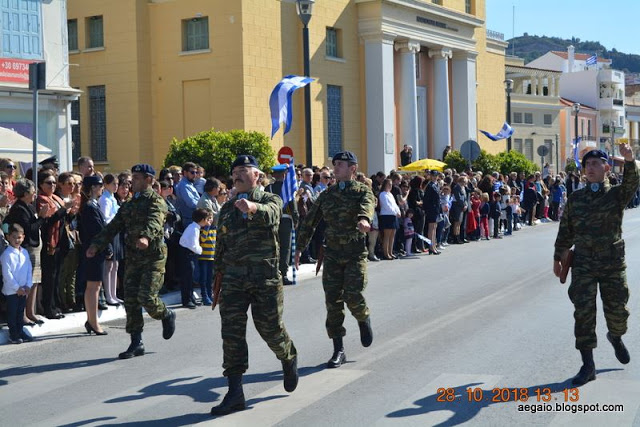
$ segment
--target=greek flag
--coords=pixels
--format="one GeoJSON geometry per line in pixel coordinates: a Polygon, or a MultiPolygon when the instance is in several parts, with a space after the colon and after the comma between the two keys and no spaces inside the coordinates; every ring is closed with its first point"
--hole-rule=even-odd
{"type": "Polygon", "coordinates": [[[272,138],[279,129],[281,123],[285,123],[284,135],[290,130],[292,121],[292,102],[291,98],[293,93],[298,89],[305,86],[315,80],[311,78],[293,75],[288,75],[281,80],[275,87],[270,96],[269,105],[270,105],[272,126],[272,138]]]}
{"type": "Polygon", "coordinates": [[[577,137],[574,141],[573,146],[573,155],[575,164],[577,169],[581,169],[581,165],[579,157],[579,152],[578,148],[581,141],[581,137],[577,137]]]}
{"type": "Polygon", "coordinates": [[[594,65],[597,63],[597,55],[593,55],[586,60],[586,64],[587,66],[594,65]]]}
{"type": "Polygon", "coordinates": [[[486,131],[481,130],[479,131],[493,141],[497,141],[502,139],[506,139],[510,137],[513,133],[513,130],[510,125],[506,122],[505,122],[502,128],[498,133],[499,134],[494,135],[486,131]]]}
{"type": "Polygon", "coordinates": [[[281,197],[283,201],[283,205],[285,205],[294,199],[295,192],[298,190],[298,184],[296,179],[296,175],[294,159],[292,158],[288,168],[287,174],[284,180],[281,197]]]}

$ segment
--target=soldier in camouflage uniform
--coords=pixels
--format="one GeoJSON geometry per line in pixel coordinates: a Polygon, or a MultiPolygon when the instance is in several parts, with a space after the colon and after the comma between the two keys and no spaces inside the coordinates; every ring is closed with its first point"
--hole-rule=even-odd
{"type": "Polygon", "coordinates": [[[157,294],[163,283],[167,251],[164,241],[164,224],[167,212],[167,207],[164,201],[151,187],[156,172],[150,165],[140,164],[132,167],[132,189],[135,193],[134,197],[122,206],[112,221],[94,238],[86,252],[87,259],[93,257],[107,246],[119,232],[126,232],[127,261],[124,277],[124,303],[127,315],[126,330],[131,336],[131,343],[127,350],[118,356],[123,359],[144,355],[145,351],[142,339],[142,333],[144,324],[142,311],[143,307],[151,317],[163,322],[163,338],[170,339],[175,330],[175,312],[167,308],[157,294]]]}
{"type": "Polygon", "coordinates": [[[593,359],[593,349],[597,346],[596,327],[596,296],[599,284],[608,331],[607,336],[614,348],[617,359],[624,364],[629,362],[630,356],[621,338],[626,332],[629,312],[626,306],[629,296],[625,273],[624,242],[621,237],[621,228],[624,210],[638,188],[639,182],[638,169],[630,147],[626,144],[620,146],[620,152],[625,158],[623,181],[620,186],[611,186],[605,175],[610,168],[607,154],[599,150],[590,151],[584,155],[582,162],[588,186],[571,194],[563,213],[555,245],[553,272],[559,277],[568,250],[575,244],[571,283],[568,292],[574,308],[576,347],[581,353],[583,365],[572,381],[574,385],[582,385],[595,379],[595,365],[593,359]]]}
{"type": "Polygon", "coordinates": [[[347,333],[343,324],[345,315],[344,308],[345,303],[358,322],[362,345],[366,347],[370,346],[373,338],[370,322],[370,313],[363,294],[367,281],[366,265],[368,253],[366,243],[366,234],[370,229],[370,223],[374,214],[375,200],[373,193],[366,185],[354,179],[357,169],[357,159],[354,153],[346,151],[338,153],[333,157],[334,173],[338,182],[320,194],[299,229],[296,247],[295,263],[298,267],[301,252],[308,245],[319,222],[324,218],[326,225],[325,235],[326,247],[324,259],[323,282],[327,312],[326,327],[329,336],[333,341],[334,351],[328,363],[328,368],[336,368],[346,361],[342,337],[347,333]]]}
{"type": "Polygon", "coordinates": [[[285,390],[291,392],[295,390],[298,381],[297,362],[297,351],[285,328],[282,317],[283,307],[283,286],[278,266],[279,253],[278,232],[283,204],[279,196],[258,189],[259,170],[255,158],[249,155],[241,155],[234,162],[231,169],[236,195],[220,209],[214,266],[217,275],[223,274],[219,299],[223,345],[223,375],[228,378],[229,389],[221,404],[212,408],[211,415],[224,415],[246,408],[242,384],[242,375],[248,368],[248,350],[246,340],[247,311],[250,305],[255,326],[261,336],[282,363],[285,390]]]}

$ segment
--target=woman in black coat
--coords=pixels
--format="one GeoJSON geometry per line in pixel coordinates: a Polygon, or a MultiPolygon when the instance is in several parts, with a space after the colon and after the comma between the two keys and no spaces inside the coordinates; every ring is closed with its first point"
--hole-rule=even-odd
{"type": "Polygon", "coordinates": [[[429,171],[429,180],[426,184],[424,193],[423,206],[425,214],[425,221],[428,227],[427,237],[432,243],[429,249],[429,254],[438,255],[441,253],[436,249],[437,240],[436,236],[437,224],[437,219],[441,212],[440,201],[440,189],[437,183],[438,171],[429,171]]]}
{"type": "MultiPolygon", "coordinates": [[[[36,251],[40,244],[40,229],[44,221],[48,211],[48,207],[43,207],[37,215],[33,202],[36,196],[36,189],[34,184],[31,180],[25,179],[19,179],[14,186],[13,190],[16,200],[5,219],[3,224],[19,224],[25,231],[25,238],[22,244],[29,254],[32,267],[32,274],[36,264],[36,251]]],[[[34,283],[28,294],[25,313],[26,317],[24,324],[27,325],[41,324],[45,323],[36,316],[36,307],[37,295],[39,287],[39,283],[34,283]]]]}
{"type": "MultiPolygon", "coordinates": [[[[424,180],[421,176],[416,176],[409,182],[410,189],[407,200],[408,207],[414,211],[414,216],[412,220],[414,227],[416,233],[424,234],[424,227],[425,223],[424,220],[423,201],[424,193],[421,187],[424,180]]],[[[420,239],[415,239],[415,252],[425,252],[424,242],[420,239]]]]}
{"type": "MultiPolygon", "coordinates": [[[[98,309],[98,294],[103,281],[105,259],[113,255],[111,247],[89,259],[84,256],[84,250],[80,251],[83,257],[82,268],[82,275],[86,283],[86,289],[84,295],[84,301],[87,314],[87,320],[84,325],[88,334],[107,335],[98,323],[97,313],[98,309]]],[[[80,212],[80,238],[84,248],[88,248],[97,234],[101,232],[106,226],[106,220],[100,208],[98,201],[103,191],[103,182],[99,176],[84,177],[82,190],[83,202],[80,212]]]]}
{"type": "Polygon", "coordinates": [[[467,180],[465,176],[460,176],[452,188],[452,205],[450,211],[450,218],[452,225],[452,236],[451,238],[453,243],[460,244],[464,243],[460,235],[464,212],[467,210],[468,205],[467,201],[466,186],[467,180]]]}

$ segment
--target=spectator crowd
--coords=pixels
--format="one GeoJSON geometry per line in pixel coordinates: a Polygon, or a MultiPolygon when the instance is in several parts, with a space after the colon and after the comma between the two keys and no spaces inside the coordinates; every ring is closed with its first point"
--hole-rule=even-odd
{"type": "MultiPolygon", "coordinates": [[[[86,259],[85,252],[92,240],[116,215],[120,207],[133,197],[131,171],[100,174],[89,157],[78,158],[76,171],[60,171],[55,156],[39,163],[36,189],[31,168],[21,178],[17,172],[17,164],[10,159],[0,159],[0,217],[4,232],[0,244],[2,254],[3,298],[0,315],[9,325],[11,342],[18,344],[31,338],[21,330],[23,325],[30,326],[63,318],[66,313],[86,311],[88,333],[107,334],[98,323],[98,311],[123,304],[122,279],[127,252],[124,236],[118,235],[109,247],[96,257],[86,259]]],[[[547,168],[530,175],[515,172],[505,175],[492,171],[429,170],[421,173],[379,172],[370,177],[358,172],[356,179],[370,187],[376,196],[377,206],[368,237],[369,260],[375,262],[422,254],[439,255],[451,245],[501,239],[529,226],[560,219],[568,195],[585,186],[585,179],[575,172],[554,174],[547,168]]],[[[189,309],[212,304],[213,260],[215,256],[216,227],[221,206],[234,195],[233,183],[226,177],[211,178],[198,164],[187,162],[182,165],[161,169],[152,187],[166,201],[168,213],[164,227],[168,255],[162,293],[181,289],[182,306],[189,309]],[[200,299],[193,291],[194,285],[201,288],[200,299]]],[[[291,236],[320,193],[337,182],[330,167],[299,167],[295,167],[299,189],[293,202],[285,205],[280,233],[281,251],[280,261],[284,284],[291,284],[287,276],[291,255],[291,236]]],[[[308,248],[303,248],[301,262],[314,264],[322,257],[324,225],[320,223],[308,248]]],[[[264,190],[279,194],[286,169],[277,167],[260,181],[264,190]]],[[[612,185],[619,184],[619,176],[611,172],[608,178],[612,185]]],[[[411,154],[405,146],[403,164],[411,160],[411,154]]],[[[637,193],[629,207],[637,207],[640,201],[637,193]]]]}

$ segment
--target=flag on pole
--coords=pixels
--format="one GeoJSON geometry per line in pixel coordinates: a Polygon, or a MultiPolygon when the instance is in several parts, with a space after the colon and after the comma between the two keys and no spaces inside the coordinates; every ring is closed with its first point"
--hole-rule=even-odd
{"type": "Polygon", "coordinates": [[[272,130],[271,136],[272,138],[279,129],[281,123],[285,123],[284,135],[290,130],[292,121],[292,103],[291,98],[293,93],[298,89],[305,86],[315,80],[307,77],[292,75],[288,75],[281,80],[275,87],[271,93],[269,103],[271,112],[272,130]]]}
{"type": "Polygon", "coordinates": [[[298,183],[297,183],[294,159],[292,158],[288,167],[287,173],[284,180],[281,192],[281,198],[283,201],[283,205],[285,205],[294,199],[295,192],[298,190],[298,183]]]}
{"type": "Polygon", "coordinates": [[[574,141],[573,146],[573,155],[575,164],[577,169],[581,169],[581,165],[579,157],[579,152],[578,148],[581,141],[581,137],[577,137],[574,141]]]}
{"type": "Polygon", "coordinates": [[[497,141],[502,139],[506,139],[510,137],[513,133],[513,130],[510,125],[506,122],[505,122],[503,126],[499,132],[495,135],[490,133],[486,131],[481,130],[479,131],[493,141],[497,141]]]}
{"type": "Polygon", "coordinates": [[[587,66],[594,65],[596,65],[597,61],[597,55],[590,56],[592,57],[587,58],[586,63],[587,66]]]}

